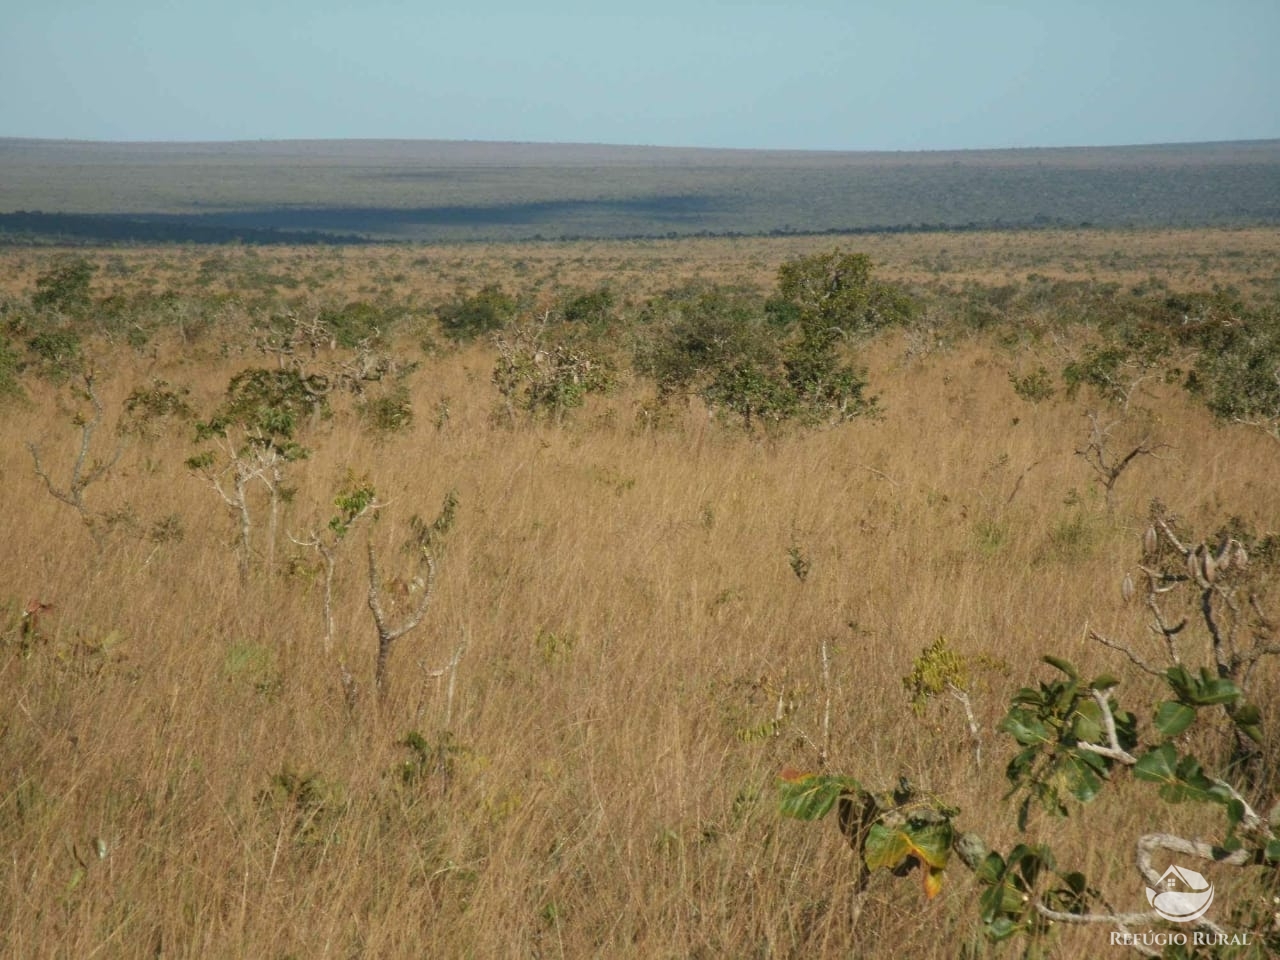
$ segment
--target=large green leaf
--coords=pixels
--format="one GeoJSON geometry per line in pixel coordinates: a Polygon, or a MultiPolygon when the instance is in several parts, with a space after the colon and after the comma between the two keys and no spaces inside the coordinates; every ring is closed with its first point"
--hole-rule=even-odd
{"type": "Polygon", "coordinates": [[[1078,671],[1073,664],[1066,660],[1052,655],[1043,655],[1043,661],[1065,674],[1073,681],[1079,680],[1080,676],[1078,671]]]}
{"type": "Polygon", "coordinates": [[[1194,688],[1194,681],[1184,665],[1178,664],[1167,669],[1165,675],[1167,681],[1178,696],[1183,699],[1190,699],[1194,688]]]}
{"type": "Polygon", "coordinates": [[[858,781],[851,777],[813,774],[808,774],[788,769],[782,772],[779,777],[780,811],[783,815],[802,820],[817,820],[827,815],[843,793],[859,793],[862,789],[858,781]]]}
{"type": "Polygon", "coordinates": [[[1134,775],[1139,779],[1160,784],[1160,797],[1170,803],[1178,803],[1190,800],[1226,802],[1227,796],[1221,793],[1204,773],[1200,763],[1194,756],[1188,755],[1180,758],[1171,743],[1166,743],[1142,756],[1134,768],[1134,775]]]}
{"type": "Polygon", "coordinates": [[[1232,703],[1240,699],[1242,695],[1240,688],[1230,680],[1217,675],[1208,668],[1202,667],[1198,677],[1193,677],[1183,665],[1177,665],[1166,670],[1166,679],[1182,703],[1194,706],[1203,706],[1232,703]]]}
{"type": "Polygon", "coordinates": [[[939,869],[944,868],[949,861],[954,839],[954,830],[950,822],[917,823],[913,821],[908,823],[905,831],[912,841],[913,849],[928,866],[939,869]]]}
{"type": "Polygon", "coordinates": [[[1104,732],[1102,712],[1098,703],[1091,698],[1078,703],[1072,725],[1072,734],[1077,740],[1092,743],[1097,743],[1101,741],[1104,732]]]}
{"type": "Polygon", "coordinates": [[[1078,679],[1056,684],[1056,696],[1053,702],[1054,712],[1061,717],[1066,717],[1072,710],[1078,698],[1080,684],[1078,679]]]}
{"type": "Polygon", "coordinates": [[[1141,757],[1133,768],[1134,776],[1142,780],[1164,784],[1176,782],[1175,768],[1177,761],[1177,754],[1172,744],[1166,744],[1149,751],[1141,757]]]}
{"type": "Polygon", "coordinates": [[[974,872],[977,880],[982,883],[988,885],[996,883],[1003,877],[1006,867],[1004,860],[998,853],[992,851],[987,854],[974,872]]]}
{"type": "Polygon", "coordinates": [[[987,923],[986,929],[987,935],[992,941],[999,942],[1007,939],[1022,929],[1022,924],[1006,916],[1001,915],[996,917],[987,923]]]}
{"type": "Polygon", "coordinates": [[[1025,687],[1020,689],[1011,699],[1011,703],[1016,705],[1027,706],[1043,707],[1045,702],[1044,699],[1043,691],[1025,687]]]}
{"type": "Polygon", "coordinates": [[[1039,744],[1025,747],[1014,756],[1007,765],[1006,776],[1015,785],[1014,790],[1034,767],[1036,761],[1040,754],[1039,744]]]}
{"type": "Polygon", "coordinates": [[[1082,803],[1088,803],[1095,799],[1101,788],[1101,780],[1092,768],[1091,758],[1101,759],[1098,755],[1086,753],[1082,754],[1071,753],[1064,756],[1059,767],[1069,792],[1082,803]]]}
{"type": "Polygon", "coordinates": [[[1240,699],[1242,695],[1240,688],[1230,680],[1209,675],[1207,670],[1202,670],[1203,676],[1197,692],[1197,703],[1203,705],[1211,705],[1232,703],[1240,699]]]}
{"type": "Polygon", "coordinates": [[[1016,867],[1022,878],[1027,890],[1034,888],[1040,874],[1045,870],[1053,870],[1056,866],[1055,859],[1050,849],[1042,844],[1033,845],[1018,844],[1010,854],[1008,860],[1011,867],[1016,867]]]}
{"type": "Polygon", "coordinates": [[[1231,719],[1243,733],[1256,743],[1262,744],[1261,714],[1256,704],[1250,703],[1241,703],[1231,715],[1231,719]]]}
{"type": "Polygon", "coordinates": [[[1172,738],[1177,736],[1188,728],[1196,717],[1196,711],[1194,707],[1175,701],[1163,701],[1158,707],[1155,719],[1155,726],[1163,737],[1172,738]]]}
{"type": "Polygon", "coordinates": [[[1180,760],[1176,774],[1177,778],[1175,782],[1162,785],[1159,790],[1159,794],[1167,803],[1179,803],[1189,801],[1201,802],[1218,799],[1211,791],[1213,785],[1204,775],[1198,760],[1192,756],[1186,756],[1180,760]]]}
{"type": "Polygon", "coordinates": [[[1029,711],[1014,708],[1009,711],[999,724],[998,730],[1007,733],[1024,746],[1030,746],[1048,743],[1052,739],[1046,725],[1034,714],[1029,711]]]}
{"type": "Polygon", "coordinates": [[[1053,869],[1052,856],[1047,847],[1019,844],[1010,852],[1007,861],[994,852],[989,854],[976,873],[977,879],[988,887],[980,897],[981,918],[986,927],[987,935],[994,940],[1005,939],[1023,928],[1030,905],[1030,894],[1042,869],[1053,869]]]}

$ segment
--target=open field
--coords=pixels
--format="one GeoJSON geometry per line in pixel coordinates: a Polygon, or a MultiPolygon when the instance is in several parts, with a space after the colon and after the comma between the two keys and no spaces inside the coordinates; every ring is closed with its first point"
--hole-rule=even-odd
{"type": "Polygon", "coordinates": [[[1126,147],[903,153],[832,153],[416,141],[314,141],[213,144],[125,144],[0,139],[0,230],[13,239],[56,236],[90,240],[287,242],[289,237],[445,241],[636,237],[917,229],[921,227],[1168,226],[1274,225],[1280,218],[1280,141],[1126,147]]]}
{"type": "MultiPolygon", "coordinates": [[[[1091,627],[1158,661],[1147,608],[1121,599],[1156,497],[1198,538],[1225,528],[1264,546],[1280,515],[1280,443],[1261,429],[1222,422],[1182,384],[1201,359],[1180,331],[1232,320],[1272,330],[1280,297],[1280,228],[879,235],[850,243],[917,303],[911,318],[840,344],[878,398],[879,414],[813,428],[738,420],[700,395],[662,399],[642,360],[673,288],[726,289],[757,305],[773,292],[780,265],[832,248],[830,238],[749,238],[330,248],[0,249],[0,384],[19,388],[0,403],[0,478],[9,501],[0,600],[0,796],[0,954],[17,957],[897,957],[1018,956],[1022,944],[988,945],[980,935],[977,879],[953,865],[938,896],[877,870],[855,922],[856,858],[836,828],[779,816],[778,771],[818,769],[826,701],[831,701],[828,768],[884,789],[900,778],[960,808],[958,822],[1005,852],[1018,842],[1051,842],[1061,868],[1084,871],[1117,911],[1148,908],[1132,859],[1136,837],[1157,829],[1210,839],[1222,834],[1217,807],[1162,804],[1151,785],[1123,775],[1065,821],[1035,811],[1021,834],[1003,775],[1014,741],[995,729],[1017,689],[1050,678],[1045,652],[1120,678],[1118,693],[1147,736],[1162,683],[1086,635],[1091,627]],[[197,454],[223,451],[195,422],[212,420],[238,372],[300,368],[328,379],[375,354],[395,363],[291,426],[309,456],[280,462],[274,536],[266,484],[250,485],[251,549],[197,454]],[[1069,394],[1064,370],[1131,317],[1163,317],[1183,305],[1159,364],[1146,374],[1114,443],[1152,442],[1114,484],[1112,505],[1084,456],[1090,413],[1121,416],[1089,383],[1069,394]],[[561,346],[610,369],[610,387],[549,414],[503,409],[494,369],[530,317],[545,315],[561,346]],[[977,765],[959,705],[943,694],[914,714],[902,679],[939,636],[969,661],[984,759],[977,765]],[[424,541],[436,559],[435,591],[421,625],[391,646],[385,696],[376,696],[372,588],[396,623],[420,601],[424,541]],[[335,497],[369,483],[384,506],[333,539],[333,638],[325,636],[323,555],[305,542],[334,533],[335,497]],[[509,293],[515,310],[504,326],[472,339],[450,335],[449,307],[492,284],[509,293]],[[92,271],[88,301],[46,296],[48,279],[83,254],[92,271]],[[555,320],[580,293],[612,291],[607,320],[555,320]],[[458,510],[446,533],[427,532],[452,490],[458,510]],[[55,497],[101,466],[76,506],[55,497]],[[1023,386],[1040,366],[1051,374],[1048,394],[1023,386]],[[281,340],[305,328],[325,334],[303,346],[281,340]]],[[[1278,672],[1272,657],[1249,680],[1266,732],[1249,800],[1265,813],[1276,802],[1278,672]]],[[[1238,906],[1273,911],[1274,867],[1201,866],[1217,888],[1216,921],[1238,906]]],[[[1106,929],[1054,925],[1048,956],[1110,956],[1106,929]]],[[[1258,547],[1246,587],[1264,609],[1280,607],[1280,560],[1258,547]]],[[[1226,721],[1218,716],[1179,744],[1221,761],[1226,721]]],[[[1204,644],[1182,635],[1188,665],[1204,663],[1204,644]]]]}
{"type": "MultiPolygon", "coordinates": [[[[202,290],[251,296],[267,293],[294,297],[308,294],[329,299],[386,299],[428,305],[463,289],[498,283],[509,289],[549,296],[563,290],[609,284],[623,297],[640,298],[696,280],[769,289],[782,261],[843,245],[869,254],[884,277],[918,287],[960,288],[967,283],[995,286],[1024,284],[1030,275],[1065,281],[1132,286],[1154,281],[1174,289],[1208,289],[1218,285],[1234,287],[1250,299],[1268,300],[1280,293],[1280,228],[1175,229],[1152,230],[1046,230],[1003,232],[884,234],[853,238],[809,237],[760,237],[436,245],[393,249],[228,246],[209,250],[174,247],[120,247],[85,254],[102,267],[94,283],[105,292],[202,290]]],[[[0,289],[15,294],[31,291],[36,276],[60,254],[58,250],[17,248],[6,251],[0,289]]]]}

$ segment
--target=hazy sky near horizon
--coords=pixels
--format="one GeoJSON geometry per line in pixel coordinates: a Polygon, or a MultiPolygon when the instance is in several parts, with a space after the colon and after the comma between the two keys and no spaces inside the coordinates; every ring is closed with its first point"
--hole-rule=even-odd
{"type": "Polygon", "coordinates": [[[1280,0],[795,0],[785,3],[651,0],[646,3],[483,0],[445,4],[424,0],[226,0],[196,3],[184,0],[0,0],[0,136],[103,140],[236,140],[318,138],[470,139],[798,149],[901,150],[1126,144],[1280,138],[1280,0]]]}

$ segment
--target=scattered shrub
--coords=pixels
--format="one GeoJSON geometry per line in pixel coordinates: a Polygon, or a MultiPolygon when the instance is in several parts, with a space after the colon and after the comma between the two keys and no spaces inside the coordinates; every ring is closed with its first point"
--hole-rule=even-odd
{"type": "Polygon", "coordinates": [[[515,423],[518,410],[533,418],[546,417],[557,423],[562,422],[568,411],[582,406],[589,394],[606,392],[613,383],[612,365],[602,357],[584,348],[564,343],[549,343],[545,316],[541,323],[513,324],[494,338],[499,354],[491,380],[499,391],[509,422],[515,423]]]}
{"type": "Polygon", "coordinates": [[[649,305],[650,329],[636,353],[637,367],[654,380],[662,397],[694,392],[712,407],[735,415],[747,428],[757,423],[775,424],[794,419],[809,424],[847,420],[874,411],[875,400],[864,395],[866,384],[860,373],[842,359],[839,348],[844,340],[839,330],[821,325],[819,313],[797,306],[800,321],[794,330],[783,330],[768,321],[758,300],[719,287],[684,297],[660,299],[649,305]]]}
{"type": "Polygon", "coordinates": [[[397,382],[388,390],[376,396],[363,399],[358,406],[359,414],[366,425],[376,433],[386,435],[406,430],[412,425],[414,415],[409,390],[403,382],[397,382]]]}
{"type": "Polygon", "coordinates": [[[437,308],[437,317],[444,333],[456,341],[470,341],[482,335],[499,330],[514,317],[518,307],[516,300],[508,295],[496,284],[488,284],[476,293],[468,295],[459,293],[455,298],[437,308]]]}
{"type": "Polygon", "coordinates": [[[120,431],[153,440],[158,435],[160,422],[172,419],[189,421],[195,413],[187,402],[190,391],[185,387],[172,388],[168,382],[154,377],[148,386],[135,388],[124,401],[125,418],[120,423],[120,431]]]}
{"type": "Polygon", "coordinates": [[[1264,314],[1248,318],[1237,326],[1218,328],[1207,347],[1200,352],[1186,381],[1187,388],[1202,400],[1213,414],[1222,421],[1247,423],[1258,426],[1280,439],[1280,316],[1264,314]]]}
{"type": "Polygon", "coordinates": [[[615,297],[609,286],[602,286],[592,290],[570,294],[561,301],[556,312],[565,322],[600,327],[606,326],[615,319],[615,297]]]}
{"type": "Polygon", "coordinates": [[[295,369],[245,369],[232,377],[227,388],[225,400],[210,419],[197,425],[198,437],[224,434],[229,426],[236,425],[263,436],[289,442],[293,439],[303,417],[326,414],[329,410],[327,395],[329,384],[325,378],[318,376],[304,376],[295,369]]]}
{"type": "MultiPolygon", "coordinates": [[[[829,254],[818,254],[799,258],[780,266],[777,282],[778,299],[794,306],[797,321],[808,337],[862,334],[909,320],[915,310],[911,299],[897,286],[873,279],[871,259],[865,254],[846,254],[836,250],[829,254]]],[[[774,306],[775,315],[786,312],[780,303],[774,306]]]]}
{"type": "Polygon", "coordinates": [[[50,329],[33,334],[25,343],[31,358],[29,364],[38,374],[56,383],[63,383],[80,369],[82,361],[81,338],[70,329],[50,329]]]}
{"type": "Polygon", "coordinates": [[[21,395],[22,389],[18,378],[20,367],[19,357],[6,337],[0,337],[0,402],[21,395]]]}
{"type": "Polygon", "coordinates": [[[351,349],[355,348],[363,342],[372,342],[386,338],[394,319],[383,311],[365,302],[352,302],[340,308],[322,310],[319,317],[320,322],[330,331],[335,342],[340,346],[351,349]]]}
{"type": "Polygon", "coordinates": [[[71,312],[84,309],[90,305],[90,282],[96,268],[84,257],[71,257],[58,260],[51,269],[36,278],[36,289],[31,302],[38,307],[44,307],[71,312]]]}
{"type": "Polygon", "coordinates": [[[1055,392],[1049,372],[1045,366],[1040,365],[1034,371],[1021,377],[1011,372],[1009,378],[1015,392],[1021,399],[1031,403],[1038,403],[1051,399],[1055,392]]]}

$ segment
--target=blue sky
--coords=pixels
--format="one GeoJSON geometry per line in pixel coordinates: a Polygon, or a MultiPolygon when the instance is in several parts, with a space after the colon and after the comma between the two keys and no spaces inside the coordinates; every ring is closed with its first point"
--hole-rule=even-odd
{"type": "Polygon", "coordinates": [[[116,140],[214,140],[324,138],[470,139],[757,148],[891,150],[1118,144],[1280,138],[1280,0],[1025,0],[1016,3],[950,0],[795,0],[785,3],[650,0],[646,3],[387,0],[341,3],[334,0],[0,0],[0,113],[0,136],[116,140]]]}

